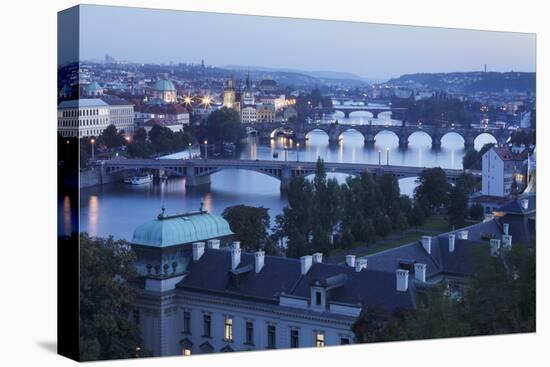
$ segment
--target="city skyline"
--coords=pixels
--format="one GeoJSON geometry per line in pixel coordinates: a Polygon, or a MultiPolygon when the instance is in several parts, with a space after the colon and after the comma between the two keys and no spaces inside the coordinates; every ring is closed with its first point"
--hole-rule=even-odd
{"type": "MultiPolygon", "coordinates": [[[[169,64],[173,63],[199,63],[204,59],[207,65],[223,67],[234,65],[302,71],[326,71],[351,73],[363,78],[386,79],[410,73],[433,72],[460,72],[483,70],[485,63],[488,71],[536,71],[535,51],[536,39],[535,34],[486,31],[331,21],[165,10],[81,5],[80,40],[80,59],[103,59],[105,54],[110,54],[121,60],[143,63],[169,64]]],[[[64,61],[61,54],[60,63],[64,61]]]]}

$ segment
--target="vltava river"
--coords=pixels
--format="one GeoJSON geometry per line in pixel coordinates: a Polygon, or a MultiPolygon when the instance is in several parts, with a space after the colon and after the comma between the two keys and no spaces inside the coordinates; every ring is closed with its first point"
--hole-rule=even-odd
{"type": "MultiPolygon", "coordinates": [[[[280,194],[279,181],[259,173],[241,170],[225,170],[212,175],[210,187],[201,189],[186,188],[184,178],[171,178],[165,183],[153,183],[141,186],[134,186],[117,183],[81,190],[80,206],[81,216],[81,229],[93,235],[102,236],[112,235],[116,238],[131,239],[133,231],[139,224],[156,218],[164,202],[168,214],[173,214],[198,210],[202,200],[206,209],[219,215],[228,206],[239,204],[267,207],[273,220],[286,204],[286,199],[280,194]]],[[[305,145],[300,146],[299,152],[292,140],[280,137],[267,145],[260,145],[255,138],[250,137],[239,158],[246,159],[267,159],[315,161],[319,156],[326,161],[339,161],[378,164],[380,151],[381,163],[385,165],[388,154],[390,164],[425,167],[440,166],[444,168],[462,168],[462,158],[464,153],[462,137],[451,132],[442,138],[442,148],[437,151],[431,150],[431,138],[423,133],[415,133],[410,138],[409,148],[403,152],[398,149],[398,138],[392,132],[382,132],[376,138],[375,147],[368,149],[364,147],[362,134],[354,131],[344,133],[342,141],[336,146],[329,146],[328,138],[322,131],[313,131],[305,145]],[[273,153],[278,153],[278,158],[273,158],[273,153]]],[[[337,117],[340,123],[368,123],[368,114],[356,113],[349,119],[344,119],[342,115],[337,117]]],[[[414,188],[414,179],[402,179],[400,183],[401,193],[411,195],[414,188]]],[[[476,149],[495,139],[488,135],[482,135],[475,141],[476,149]]],[[[388,120],[381,113],[381,118],[372,123],[399,123],[398,121],[388,120]]],[[[335,174],[339,180],[345,180],[345,175],[335,174]]]]}

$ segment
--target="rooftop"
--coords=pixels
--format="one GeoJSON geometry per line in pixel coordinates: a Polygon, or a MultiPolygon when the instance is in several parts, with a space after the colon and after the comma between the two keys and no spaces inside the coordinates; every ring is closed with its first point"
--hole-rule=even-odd
{"type": "Polygon", "coordinates": [[[233,235],[228,222],[220,216],[211,214],[204,210],[172,216],[166,216],[163,211],[157,219],[143,224],[137,227],[133,234],[132,244],[162,248],[216,238],[220,238],[233,235]]]}

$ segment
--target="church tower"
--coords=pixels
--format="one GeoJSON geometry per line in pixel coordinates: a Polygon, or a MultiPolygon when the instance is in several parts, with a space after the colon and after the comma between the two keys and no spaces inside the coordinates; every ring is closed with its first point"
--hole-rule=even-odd
{"type": "Polygon", "coordinates": [[[233,78],[230,78],[227,82],[225,90],[224,88],[223,101],[223,106],[229,108],[235,108],[236,106],[236,95],[235,90],[233,84],[233,78]]]}

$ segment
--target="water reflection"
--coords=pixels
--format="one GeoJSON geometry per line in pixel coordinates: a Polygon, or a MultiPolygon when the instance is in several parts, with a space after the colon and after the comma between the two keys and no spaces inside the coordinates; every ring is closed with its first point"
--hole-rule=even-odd
{"type": "MultiPolygon", "coordinates": [[[[152,183],[147,185],[135,186],[118,183],[81,190],[81,228],[93,235],[107,236],[111,234],[118,238],[131,239],[133,231],[138,225],[155,218],[164,203],[168,214],[172,214],[198,210],[202,200],[206,209],[219,215],[228,206],[241,204],[267,207],[273,221],[286,204],[286,199],[280,195],[279,180],[256,172],[240,170],[224,170],[211,175],[211,187],[195,188],[185,188],[185,178],[171,178],[164,183],[152,183]]],[[[462,157],[464,153],[463,140],[457,133],[449,133],[443,137],[441,149],[437,151],[431,149],[431,139],[428,135],[421,133],[411,135],[408,150],[399,149],[397,136],[389,131],[383,131],[377,135],[374,147],[365,147],[362,135],[355,130],[343,132],[341,141],[336,145],[329,145],[327,134],[321,131],[310,132],[306,143],[299,146],[291,139],[279,137],[261,145],[256,138],[249,137],[239,158],[246,159],[266,159],[315,161],[318,156],[329,162],[358,162],[376,164],[386,164],[389,152],[389,164],[425,167],[438,166],[446,168],[462,168],[462,157]],[[273,153],[278,153],[278,157],[274,158],[273,153]]],[[[412,195],[415,185],[415,178],[401,179],[399,183],[403,194],[412,195]]],[[[481,135],[474,143],[477,149],[494,139],[489,135],[481,135]]],[[[356,123],[369,123],[369,117],[355,117],[352,113],[351,122],[356,123]]],[[[346,174],[329,173],[329,177],[336,177],[340,183],[345,181],[346,174]]],[[[387,120],[392,124],[399,121],[387,120]]]]}

